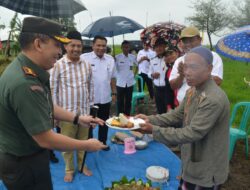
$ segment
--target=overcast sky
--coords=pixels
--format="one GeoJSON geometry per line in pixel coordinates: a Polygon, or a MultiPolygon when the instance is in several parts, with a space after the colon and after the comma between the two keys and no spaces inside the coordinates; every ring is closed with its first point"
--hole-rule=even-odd
{"type": "MultiPolygon", "coordinates": [[[[170,20],[181,24],[188,25],[190,24],[186,21],[186,17],[191,16],[193,11],[191,7],[191,0],[81,0],[85,5],[89,11],[83,11],[75,15],[75,20],[77,24],[77,29],[81,32],[88,25],[93,21],[103,17],[109,16],[110,10],[113,16],[125,16],[136,21],[145,27],[158,22],[166,21],[170,20]]],[[[4,24],[8,27],[10,21],[14,14],[14,12],[8,9],[0,7],[0,24],[4,24]]],[[[132,34],[126,34],[124,39],[133,40],[131,39],[137,40],[139,39],[139,35],[141,31],[139,31],[132,34]]],[[[0,39],[6,39],[8,34],[7,34],[6,30],[2,31],[0,30],[0,39]]],[[[121,43],[122,39],[122,36],[116,36],[115,39],[115,43],[121,43]]],[[[216,43],[219,38],[213,36],[213,43],[216,43]]],[[[23,19],[25,17],[19,13],[19,18],[23,19]]],[[[207,38],[205,38],[206,45],[208,42],[207,38]]],[[[112,39],[108,38],[110,44],[112,39]]],[[[230,0],[225,0],[223,1],[230,2],[230,0]]]]}

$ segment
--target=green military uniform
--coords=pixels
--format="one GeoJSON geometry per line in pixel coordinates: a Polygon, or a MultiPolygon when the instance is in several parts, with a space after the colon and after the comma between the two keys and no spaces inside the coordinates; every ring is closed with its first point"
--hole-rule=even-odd
{"type": "Polygon", "coordinates": [[[226,181],[229,170],[229,128],[230,108],[228,99],[225,93],[215,83],[212,79],[207,81],[199,88],[193,88],[188,91],[184,100],[180,106],[175,110],[165,114],[154,116],[149,116],[149,120],[153,125],[153,136],[155,140],[168,144],[181,144],[182,172],[182,178],[187,182],[204,187],[210,187],[222,184],[226,181]],[[169,127],[171,126],[184,126],[181,128],[169,127]]]}
{"type": "MultiPolygon", "coordinates": [[[[34,140],[32,136],[52,129],[53,125],[53,107],[49,85],[49,74],[44,70],[35,64],[23,54],[20,54],[6,69],[0,79],[0,154],[0,163],[8,165],[7,160],[11,159],[18,162],[16,163],[9,163],[14,167],[29,166],[26,160],[31,163],[38,162],[37,164],[31,166],[31,168],[34,175],[41,165],[49,170],[48,156],[46,151],[40,147],[34,140]]],[[[8,175],[5,175],[4,168],[0,168],[3,179],[6,177],[4,181],[6,186],[8,186],[8,175]]],[[[41,175],[47,174],[46,178],[50,178],[50,173],[47,171],[44,173],[37,171],[41,175]]],[[[43,187],[48,190],[52,184],[48,185],[43,187]]],[[[32,185],[32,181],[29,176],[28,179],[32,185]]],[[[6,171],[7,173],[11,173],[13,171],[6,171]]],[[[23,187],[23,189],[30,189],[27,187],[23,187]]],[[[13,189],[17,189],[14,186],[13,189]]]]}

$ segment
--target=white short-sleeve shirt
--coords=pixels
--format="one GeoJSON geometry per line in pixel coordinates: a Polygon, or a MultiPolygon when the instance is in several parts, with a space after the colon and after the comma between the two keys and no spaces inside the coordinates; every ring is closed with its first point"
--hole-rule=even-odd
{"type": "Polygon", "coordinates": [[[89,53],[85,53],[81,55],[81,59],[90,64],[92,68],[93,75],[94,89],[94,103],[97,104],[105,104],[111,101],[111,79],[116,77],[115,76],[115,72],[116,73],[115,69],[115,65],[113,57],[107,54],[106,54],[101,58],[99,58],[93,51],[89,53]]]}
{"type": "Polygon", "coordinates": [[[152,79],[153,81],[154,85],[158,87],[161,87],[166,85],[165,82],[165,77],[167,69],[167,67],[165,63],[164,58],[154,57],[156,58],[151,59],[150,62],[150,66],[148,74],[148,77],[152,79]],[[157,73],[155,72],[160,73],[160,75],[158,79],[153,79],[152,78],[151,74],[155,73],[157,73]]]}
{"type": "MultiPolygon", "coordinates": [[[[223,79],[223,64],[222,60],[218,54],[217,53],[212,51],[213,57],[213,68],[211,74],[212,76],[216,76],[222,79],[223,79]]],[[[184,78],[182,86],[178,89],[177,95],[177,99],[179,103],[184,99],[186,92],[190,87],[187,83],[185,78],[184,78]]],[[[178,71],[178,67],[181,62],[184,62],[184,56],[178,58],[175,62],[172,69],[169,80],[170,81],[178,77],[179,75],[178,71]]]]}
{"type": "Polygon", "coordinates": [[[134,85],[135,83],[133,68],[134,65],[137,65],[136,59],[135,55],[131,54],[128,54],[128,56],[126,56],[122,53],[117,55],[116,56],[115,62],[116,68],[116,85],[120,87],[130,87],[134,85]]]}
{"type": "Polygon", "coordinates": [[[148,74],[149,70],[149,65],[150,65],[149,61],[145,60],[139,63],[140,59],[145,56],[149,58],[149,60],[155,57],[156,55],[156,54],[153,50],[149,49],[146,51],[143,49],[139,51],[137,56],[138,68],[138,74],[145,73],[143,74],[148,74]]]}

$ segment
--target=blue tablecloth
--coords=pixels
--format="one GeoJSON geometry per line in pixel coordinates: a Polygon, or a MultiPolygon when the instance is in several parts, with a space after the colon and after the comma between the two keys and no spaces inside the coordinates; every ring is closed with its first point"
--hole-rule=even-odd
{"type": "MultiPolygon", "coordinates": [[[[56,155],[60,160],[58,164],[50,164],[54,190],[102,190],[106,187],[111,187],[111,181],[120,180],[122,176],[127,176],[128,179],[136,178],[137,179],[142,179],[143,181],[147,181],[145,176],[146,168],[153,165],[160,166],[164,167],[169,169],[170,173],[170,178],[168,184],[164,186],[164,189],[169,190],[176,190],[178,186],[179,182],[176,178],[176,176],[180,175],[180,167],[181,163],[179,158],[174,154],[165,146],[165,145],[152,141],[154,142],[150,142],[148,148],[144,150],[139,150],[135,153],[130,155],[123,154],[124,146],[110,143],[111,151],[101,151],[93,153],[88,153],[87,156],[86,162],[88,166],[93,172],[93,176],[88,177],[77,173],[74,179],[73,183],[66,183],[63,181],[64,175],[64,163],[60,153],[56,151],[56,155]]],[[[110,128],[109,133],[109,137],[113,135],[116,131],[110,128]]],[[[0,180],[0,190],[5,190],[5,187],[0,180]]]]}

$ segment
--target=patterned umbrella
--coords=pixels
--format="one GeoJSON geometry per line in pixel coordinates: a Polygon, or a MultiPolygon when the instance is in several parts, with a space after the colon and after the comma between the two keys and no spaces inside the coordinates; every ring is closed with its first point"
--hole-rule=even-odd
{"type": "Polygon", "coordinates": [[[226,36],[219,40],[216,46],[216,51],[222,55],[226,57],[228,57],[234,60],[236,60],[246,62],[250,62],[250,25],[240,28],[233,33],[226,36]]]}
{"type": "Polygon", "coordinates": [[[25,14],[43,17],[51,19],[54,18],[70,18],[74,16],[74,14],[75,14],[84,10],[86,10],[86,8],[83,3],[79,0],[0,0],[0,6],[2,6],[12,10],[20,13],[25,14]]]}
{"type": "Polygon", "coordinates": [[[176,47],[178,43],[180,34],[182,29],[186,26],[182,25],[172,22],[158,22],[160,23],[153,24],[153,25],[146,28],[141,32],[141,40],[147,43],[151,43],[150,44],[153,48],[154,42],[155,44],[156,39],[160,37],[165,39],[168,43],[168,46],[172,46],[176,47]]]}

